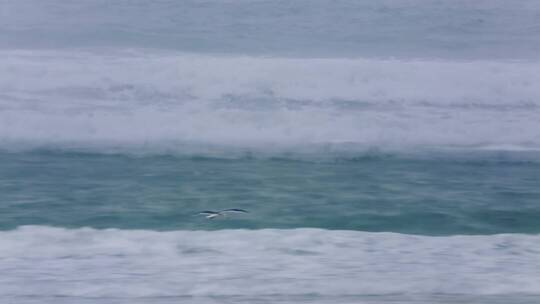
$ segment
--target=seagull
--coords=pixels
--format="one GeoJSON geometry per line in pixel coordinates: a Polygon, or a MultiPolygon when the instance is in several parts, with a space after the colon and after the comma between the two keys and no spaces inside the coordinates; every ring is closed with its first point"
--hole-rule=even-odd
{"type": "Polygon", "coordinates": [[[234,209],[227,209],[219,211],[202,211],[197,214],[202,215],[206,215],[204,216],[208,219],[212,219],[221,216],[225,217],[227,213],[249,213],[246,210],[233,208],[234,209]]]}

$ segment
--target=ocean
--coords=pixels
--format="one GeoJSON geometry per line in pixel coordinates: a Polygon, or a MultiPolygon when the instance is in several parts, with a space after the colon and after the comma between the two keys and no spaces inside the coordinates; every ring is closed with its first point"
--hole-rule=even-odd
{"type": "Polygon", "coordinates": [[[540,2],[531,0],[448,1],[428,0],[379,1],[325,0],[247,0],[125,1],[0,0],[0,302],[53,304],[156,303],[391,303],[395,304],[446,303],[540,303],[540,2]],[[207,220],[199,211],[240,208],[249,212],[207,220]]]}

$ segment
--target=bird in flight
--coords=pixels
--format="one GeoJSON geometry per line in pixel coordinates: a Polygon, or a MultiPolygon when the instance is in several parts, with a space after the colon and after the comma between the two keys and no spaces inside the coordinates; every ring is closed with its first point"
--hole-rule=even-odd
{"type": "Polygon", "coordinates": [[[213,219],[220,216],[224,217],[229,213],[249,213],[246,210],[233,208],[234,209],[227,209],[219,211],[202,211],[197,214],[202,215],[206,215],[204,216],[208,219],[213,219]]]}

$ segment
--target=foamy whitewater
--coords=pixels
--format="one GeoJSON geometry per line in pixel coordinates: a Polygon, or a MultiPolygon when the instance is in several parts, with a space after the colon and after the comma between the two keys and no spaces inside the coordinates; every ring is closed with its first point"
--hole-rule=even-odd
{"type": "Polygon", "coordinates": [[[540,63],[504,61],[449,62],[438,60],[346,59],[300,59],[179,54],[134,51],[97,53],[42,51],[2,51],[2,58],[2,104],[0,136],[2,140],[25,143],[34,146],[51,144],[108,145],[146,145],[155,147],[180,142],[256,148],[260,145],[276,145],[283,148],[312,144],[352,144],[384,148],[449,147],[540,149],[540,107],[538,99],[540,95],[540,63]]]}
{"type": "Polygon", "coordinates": [[[181,298],[198,303],[211,303],[221,298],[234,302],[258,302],[259,297],[271,301],[310,302],[312,297],[341,297],[351,303],[363,302],[362,295],[396,295],[416,296],[424,294],[453,294],[457,289],[462,294],[481,295],[485,297],[509,293],[526,294],[536,292],[540,287],[537,274],[540,270],[538,236],[515,235],[431,237],[383,233],[370,233],[350,231],[332,231],[312,229],[286,230],[223,230],[214,232],[194,231],[165,232],[79,229],[71,230],[34,226],[25,226],[13,231],[1,233],[3,250],[1,254],[0,270],[11,275],[10,279],[3,278],[0,291],[10,299],[25,299],[36,297],[47,299],[71,300],[92,298],[107,302],[112,300],[141,298],[147,302],[176,302],[181,298]]]}
{"type": "Polygon", "coordinates": [[[0,2],[0,295],[1,303],[468,303],[540,303],[540,41],[540,4],[533,0],[438,1],[432,0],[378,1],[282,0],[122,1],[5,0],[0,2]],[[250,212],[207,221],[197,212],[240,207],[250,212]]]}

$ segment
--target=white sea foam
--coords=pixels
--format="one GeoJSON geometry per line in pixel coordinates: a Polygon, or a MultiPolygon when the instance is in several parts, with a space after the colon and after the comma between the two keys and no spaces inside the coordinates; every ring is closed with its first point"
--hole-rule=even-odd
{"type": "Polygon", "coordinates": [[[121,146],[165,146],[169,143],[192,143],[249,147],[267,145],[291,147],[309,144],[344,143],[366,147],[411,147],[434,146],[515,147],[519,149],[537,149],[540,144],[540,62],[400,60],[314,58],[310,59],[212,56],[145,51],[116,51],[108,53],[104,51],[1,51],[0,59],[0,141],[5,146],[12,142],[27,143],[31,146],[64,145],[108,147],[121,146]]]}
{"type": "Polygon", "coordinates": [[[512,234],[484,236],[459,236],[437,237],[407,235],[392,233],[374,233],[309,229],[283,230],[253,230],[187,231],[158,232],[139,230],[121,230],[67,229],[38,226],[28,226],[9,231],[0,232],[0,298],[60,297],[111,298],[135,299],[142,297],[303,295],[314,294],[321,296],[384,295],[392,294],[411,295],[446,294],[487,295],[522,294],[540,294],[540,246],[540,236],[512,234]]]}

